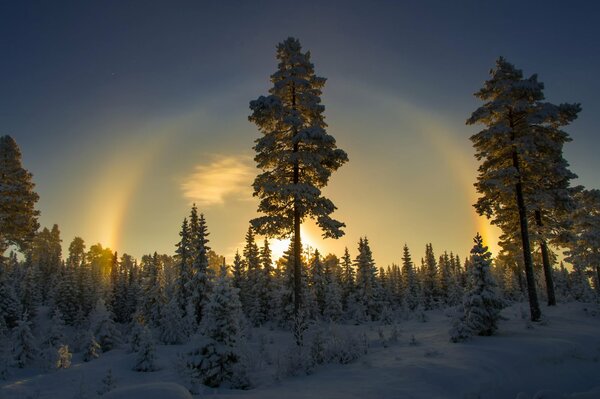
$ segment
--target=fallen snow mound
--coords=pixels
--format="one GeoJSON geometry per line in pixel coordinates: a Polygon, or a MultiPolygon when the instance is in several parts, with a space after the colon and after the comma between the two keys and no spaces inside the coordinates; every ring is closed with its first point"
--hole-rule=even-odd
{"type": "Polygon", "coordinates": [[[179,384],[173,383],[146,383],[148,384],[133,385],[119,388],[109,392],[103,397],[106,399],[193,399],[189,391],[179,384]]]}

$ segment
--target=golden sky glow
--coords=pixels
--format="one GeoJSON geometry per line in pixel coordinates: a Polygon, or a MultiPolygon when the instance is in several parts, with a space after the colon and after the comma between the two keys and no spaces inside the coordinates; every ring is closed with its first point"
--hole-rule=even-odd
{"type": "Polygon", "coordinates": [[[197,165],[193,173],[185,179],[181,186],[184,197],[188,199],[190,203],[195,203],[200,207],[224,204],[226,198],[241,198],[246,199],[250,190],[250,186],[254,178],[255,174],[250,158],[243,155],[215,155],[210,163],[197,165]]]}

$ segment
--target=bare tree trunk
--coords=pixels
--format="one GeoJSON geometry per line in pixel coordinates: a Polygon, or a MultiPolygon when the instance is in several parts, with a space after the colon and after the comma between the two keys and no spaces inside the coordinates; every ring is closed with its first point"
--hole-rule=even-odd
{"type": "MultiPolygon", "coordinates": [[[[534,321],[539,321],[541,317],[541,311],[539,305],[537,296],[533,266],[528,229],[528,224],[522,186],[521,176],[520,175],[515,186],[517,204],[519,216],[525,271],[527,283],[528,297],[530,306],[531,320],[534,321]]],[[[518,173],[520,173],[519,161],[517,152],[514,149],[512,154],[513,164],[518,173]]]]}
{"type": "MultiPolygon", "coordinates": [[[[294,314],[297,318],[298,316],[301,305],[302,297],[301,292],[302,288],[301,279],[301,248],[300,225],[301,219],[299,199],[298,200],[297,194],[294,200],[294,241],[293,245],[294,249],[294,314]]],[[[294,161],[293,172],[293,182],[295,186],[299,183],[299,163],[297,159],[294,161]]],[[[296,97],[295,88],[292,84],[292,108],[295,108],[296,104],[296,97]]],[[[296,153],[299,151],[299,144],[295,143],[293,147],[293,152],[296,153]]],[[[294,128],[294,137],[297,133],[294,128]]]]}
{"type": "MultiPolygon", "coordinates": [[[[544,273],[545,277],[547,294],[548,300],[548,306],[556,306],[556,299],[553,279],[552,270],[550,263],[547,245],[545,240],[540,231],[540,245],[541,250],[544,273]]],[[[535,212],[536,226],[541,230],[543,226],[541,214],[541,210],[536,210],[535,212]]]]}

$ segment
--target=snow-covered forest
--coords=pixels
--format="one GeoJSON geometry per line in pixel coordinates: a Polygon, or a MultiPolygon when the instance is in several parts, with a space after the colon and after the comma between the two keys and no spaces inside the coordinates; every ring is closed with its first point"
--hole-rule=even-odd
{"type": "Polygon", "coordinates": [[[470,138],[480,165],[475,184],[479,197],[474,209],[501,229],[500,252],[493,258],[479,232],[473,232],[471,253],[461,254],[423,242],[423,248],[410,248],[398,237],[397,264],[379,265],[369,244],[378,238],[365,236],[343,253],[331,254],[303,245],[299,224],[313,218],[327,239],[341,238],[346,223],[330,217],[337,207],[321,193],[336,170],[351,160],[327,132],[320,95],[325,83],[297,39],[290,38],[277,45],[277,69],[272,75],[270,92],[250,102],[250,120],[260,131],[254,147],[258,172],[252,188],[259,201],[257,217],[249,221],[244,247],[230,260],[211,250],[211,222],[195,204],[181,220],[179,237],[172,237],[174,253],[160,254],[149,250],[140,260],[75,236],[64,254],[60,226],[39,228],[36,204],[39,200],[16,141],[8,135],[0,138],[0,254],[0,398],[42,398],[231,397],[354,397],[377,398],[410,397],[518,398],[600,397],[598,366],[600,354],[600,191],[571,184],[575,177],[563,155],[563,145],[571,140],[566,130],[581,110],[580,104],[554,104],[544,101],[543,84],[500,57],[477,95],[483,104],[466,121],[483,129],[470,138]],[[292,237],[290,247],[282,258],[274,260],[267,237],[292,237]]]}

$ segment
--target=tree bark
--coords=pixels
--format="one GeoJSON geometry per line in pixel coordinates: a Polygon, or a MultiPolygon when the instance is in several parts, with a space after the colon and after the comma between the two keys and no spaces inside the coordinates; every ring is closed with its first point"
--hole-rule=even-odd
{"type": "MultiPolygon", "coordinates": [[[[524,263],[527,285],[528,297],[530,306],[531,320],[534,321],[539,321],[541,317],[541,312],[537,296],[533,266],[528,229],[528,224],[522,186],[521,176],[519,175],[515,188],[516,198],[519,216],[524,263]]],[[[520,173],[519,161],[516,149],[514,149],[512,154],[513,164],[518,174],[520,173]]]]}
{"type": "Polygon", "coordinates": [[[544,273],[545,277],[547,294],[548,300],[548,306],[556,306],[556,299],[553,279],[552,270],[550,263],[548,250],[546,242],[541,233],[543,225],[542,221],[541,212],[540,210],[536,210],[535,213],[536,224],[540,231],[540,246],[541,250],[544,273]]]}
{"type": "MultiPolygon", "coordinates": [[[[301,281],[301,248],[300,225],[301,219],[299,199],[297,194],[295,194],[294,203],[294,241],[293,245],[294,249],[294,314],[297,318],[301,305],[302,297],[301,292],[302,288],[301,281]]],[[[295,158],[293,168],[293,184],[296,185],[299,183],[299,162],[295,158]]],[[[295,87],[292,85],[292,108],[295,109],[296,103],[296,98],[295,87]]],[[[293,147],[293,152],[296,153],[299,151],[299,146],[296,142],[293,147]]],[[[294,128],[294,137],[297,133],[296,128],[294,128]]]]}

